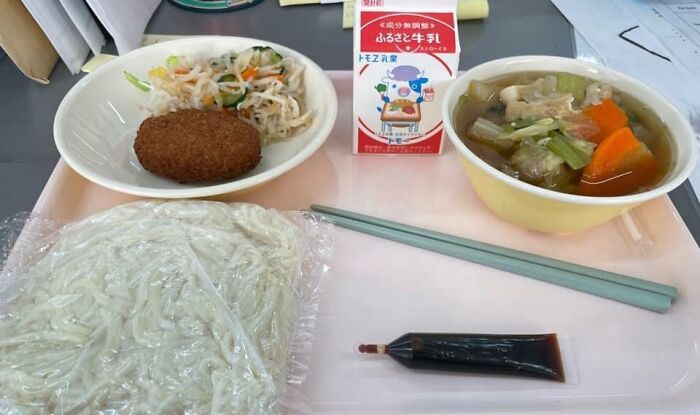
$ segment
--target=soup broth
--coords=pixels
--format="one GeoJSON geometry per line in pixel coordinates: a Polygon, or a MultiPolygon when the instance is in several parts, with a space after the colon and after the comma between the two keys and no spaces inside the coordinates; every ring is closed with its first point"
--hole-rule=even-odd
{"type": "Polygon", "coordinates": [[[603,83],[566,73],[538,72],[525,72],[480,82],[474,81],[460,98],[454,113],[454,124],[458,134],[467,147],[480,158],[495,168],[522,181],[555,191],[591,196],[617,196],[646,191],[659,183],[667,172],[671,163],[670,141],[665,126],[651,109],[634,98],[603,83]]]}

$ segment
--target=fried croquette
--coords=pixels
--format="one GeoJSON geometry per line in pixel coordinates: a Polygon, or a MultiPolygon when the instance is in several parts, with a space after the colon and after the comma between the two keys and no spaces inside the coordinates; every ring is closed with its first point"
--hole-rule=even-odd
{"type": "Polygon", "coordinates": [[[261,140],[255,128],[230,113],[192,109],[185,109],[158,116],[152,116],[143,121],[138,130],[134,145],[136,156],[143,167],[152,173],[169,178],[182,183],[207,182],[226,180],[240,176],[255,168],[261,160],[261,140]]]}

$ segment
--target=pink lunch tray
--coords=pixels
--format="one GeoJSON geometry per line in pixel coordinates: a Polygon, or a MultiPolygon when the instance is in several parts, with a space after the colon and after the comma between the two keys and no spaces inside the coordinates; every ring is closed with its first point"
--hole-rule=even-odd
{"type": "MultiPolygon", "coordinates": [[[[630,214],[646,235],[644,251],[634,246],[619,219],[584,233],[566,236],[545,235],[524,230],[502,221],[481,204],[465,178],[455,150],[449,144],[441,157],[365,157],[352,155],[352,72],[330,72],[339,96],[339,118],[326,144],[304,164],[275,181],[251,191],[220,196],[215,200],[250,202],[277,209],[305,209],[312,203],[335,206],[496,244],[675,285],[682,295],[667,314],[662,315],[343,229],[338,229],[331,276],[326,280],[310,372],[303,388],[316,414],[482,413],[639,414],[700,414],[700,272],[700,251],[668,198],[659,198],[636,209],[630,214]],[[407,331],[497,332],[559,332],[564,338],[569,380],[566,384],[519,378],[410,372],[388,359],[360,355],[354,350],[360,342],[387,342],[407,331]]],[[[102,188],[80,177],[60,160],[33,210],[38,213],[72,221],[137,198],[102,188]]]]}

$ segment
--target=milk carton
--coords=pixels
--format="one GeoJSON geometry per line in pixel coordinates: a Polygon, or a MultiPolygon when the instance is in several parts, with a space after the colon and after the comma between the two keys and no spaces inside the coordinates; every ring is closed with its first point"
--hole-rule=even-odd
{"type": "Polygon", "coordinates": [[[354,30],[354,91],[353,96],[354,154],[440,154],[443,144],[443,128],[441,116],[441,103],[450,79],[454,79],[458,66],[460,48],[456,22],[457,0],[356,0],[356,12],[354,30]]]}

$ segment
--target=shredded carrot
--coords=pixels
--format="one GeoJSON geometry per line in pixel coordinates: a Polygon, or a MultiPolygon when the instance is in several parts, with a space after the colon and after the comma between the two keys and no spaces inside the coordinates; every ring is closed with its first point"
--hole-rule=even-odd
{"type": "Polygon", "coordinates": [[[174,72],[177,74],[182,74],[180,75],[187,74],[190,72],[190,69],[186,67],[179,67],[174,70],[174,72]]]}
{"type": "Polygon", "coordinates": [[[591,142],[599,143],[604,139],[617,130],[628,125],[628,118],[624,111],[613,101],[610,99],[605,99],[599,104],[591,106],[585,109],[584,113],[594,120],[600,129],[600,132],[590,138],[591,142]]]}
{"type": "Polygon", "coordinates": [[[624,127],[615,131],[603,140],[595,150],[589,164],[585,167],[581,181],[578,187],[578,193],[591,196],[615,196],[633,193],[642,188],[652,185],[659,177],[659,166],[654,156],[648,148],[636,138],[630,128],[624,127]]]}
{"type": "Polygon", "coordinates": [[[246,81],[256,77],[258,70],[258,68],[250,66],[248,68],[244,70],[241,74],[242,78],[246,81]]]}
{"type": "Polygon", "coordinates": [[[203,97],[202,102],[206,105],[211,105],[214,103],[214,99],[211,95],[207,95],[203,97]]]}
{"type": "Polygon", "coordinates": [[[283,81],[284,77],[284,74],[279,74],[275,76],[278,79],[276,80],[283,81]]]}

